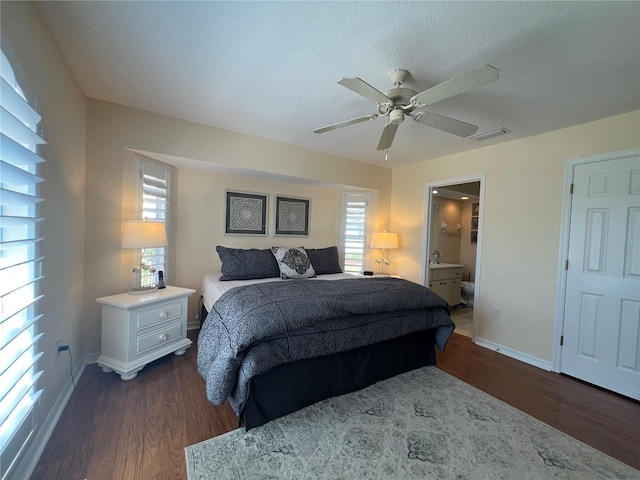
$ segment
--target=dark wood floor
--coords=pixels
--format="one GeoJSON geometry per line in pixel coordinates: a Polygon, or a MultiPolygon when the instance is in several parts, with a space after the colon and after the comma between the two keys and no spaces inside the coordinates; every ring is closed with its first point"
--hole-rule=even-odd
{"type": "MultiPolygon", "coordinates": [[[[237,421],[228,404],[216,408],[206,400],[204,383],[196,371],[196,348],[194,344],[183,357],[168,356],[149,365],[132,381],[122,382],[116,374],[105,374],[95,365],[87,366],[34,472],[33,479],[88,479],[92,480],[113,479],[186,479],[184,447],[237,428],[237,421]]],[[[547,372],[475,345],[466,337],[454,334],[445,353],[438,354],[438,366],[445,371],[594,447],[640,470],[640,404],[589,386],[564,376],[547,372]]],[[[190,337],[195,343],[197,332],[190,332],[190,337]]]]}

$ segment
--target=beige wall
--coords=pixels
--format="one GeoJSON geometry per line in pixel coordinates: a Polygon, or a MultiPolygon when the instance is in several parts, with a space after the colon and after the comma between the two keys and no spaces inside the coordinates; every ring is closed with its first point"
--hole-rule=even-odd
{"type": "MultiPolygon", "coordinates": [[[[310,183],[348,186],[373,190],[377,193],[378,205],[376,224],[387,229],[389,224],[391,175],[389,169],[353,161],[274,142],[101,101],[90,98],[88,103],[87,126],[86,241],[85,262],[92,267],[85,280],[85,352],[97,352],[100,348],[100,310],[94,298],[126,291],[130,286],[130,253],[120,249],[122,222],[132,215],[132,187],[134,150],[198,162],[200,169],[180,167],[176,173],[175,190],[176,213],[172,233],[175,239],[176,284],[199,290],[202,274],[216,266],[215,245],[222,243],[232,246],[270,246],[275,243],[317,246],[336,244],[336,202],[337,188],[313,188],[310,183]],[[222,203],[224,188],[271,193],[280,193],[312,198],[311,236],[307,238],[276,240],[273,236],[244,238],[222,236],[222,223],[215,217],[222,214],[222,203]],[[200,171],[213,165],[223,168],[245,169],[253,173],[260,171],[270,176],[267,181],[251,175],[227,174],[200,171]],[[300,183],[273,181],[277,176],[285,176],[300,183]]],[[[195,313],[198,300],[196,294],[190,298],[190,321],[195,313]]]]}
{"type": "Polygon", "coordinates": [[[460,263],[460,256],[461,238],[460,234],[456,229],[456,225],[461,223],[462,219],[462,204],[460,201],[444,198],[438,198],[433,204],[438,206],[439,216],[437,235],[437,250],[441,253],[440,263],[451,263],[456,264],[460,263]],[[448,224],[445,229],[440,228],[442,223],[448,224]]]}
{"type": "Polygon", "coordinates": [[[433,207],[437,208],[438,216],[436,231],[437,250],[441,253],[440,259],[441,263],[463,264],[463,280],[468,280],[470,276],[475,279],[476,254],[477,244],[471,242],[470,236],[471,228],[471,217],[472,205],[476,200],[463,201],[437,197],[433,201],[433,207]],[[448,225],[446,229],[441,228],[442,221],[448,225]],[[458,224],[462,225],[460,231],[456,228],[458,224]]]}
{"type": "MultiPolygon", "coordinates": [[[[340,236],[341,193],[334,189],[264,180],[252,177],[184,168],[179,168],[176,173],[176,217],[174,247],[176,254],[174,265],[176,275],[173,280],[177,285],[186,286],[199,290],[203,273],[221,270],[221,263],[214,247],[220,245],[236,248],[268,248],[272,246],[301,246],[314,248],[338,245],[340,236]],[[267,236],[224,235],[225,206],[224,193],[226,189],[265,193],[269,195],[268,225],[267,236]],[[310,237],[292,237],[274,236],[275,194],[310,199],[310,237]]],[[[190,302],[189,320],[193,322],[196,312],[197,302],[190,302]]]]}
{"type": "Polygon", "coordinates": [[[463,201],[444,198],[433,199],[433,205],[438,207],[439,217],[437,232],[437,248],[441,255],[440,263],[464,264],[463,273],[463,280],[468,280],[469,272],[474,279],[475,277],[476,251],[477,244],[471,243],[470,235],[471,229],[471,215],[472,205],[475,201],[463,201]],[[439,226],[443,222],[447,224],[447,228],[443,229],[439,226]],[[462,225],[460,231],[456,228],[458,224],[462,225]]]}
{"type": "Polygon", "coordinates": [[[475,303],[479,337],[549,362],[552,360],[562,196],[565,161],[577,157],[640,147],[640,112],[636,111],[594,122],[400,168],[393,168],[391,228],[404,236],[403,249],[391,252],[395,271],[414,281],[420,281],[422,268],[424,203],[425,183],[480,174],[486,174],[482,243],[477,253],[481,256],[481,270],[478,274],[480,291],[475,303]],[[501,319],[492,317],[492,306],[502,307],[501,319]]]}
{"type": "Polygon", "coordinates": [[[57,355],[56,338],[61,337],[61,343],[70,345],[76,366],[83,360],[80,354],[85,352],[81,333],[84,320],[83,309],[84,254],[85,172],[84,155],[85,151],[86,99],[71,71],[31,2],[1,2],[2,50],[12,50],[28,82],[22,86],[36,98],[38,109],[42,116],[43,137],[48,143],[40,148],[40,155],[46,159],[39,174],[45,179],[41,187],[41,194],[44,198],[40,213],[44,218],[40,225],[40,235],[45,238],[42,245],[44,279],[40,282],[41,310],[44,315],[37,328],[44,334],[38,344],[44,353],[37,366],[44,371],[38,384],[44,390],[36,412],[39,426],[49,413],[69,378],[69,357],[65,354],[57,355]]]}

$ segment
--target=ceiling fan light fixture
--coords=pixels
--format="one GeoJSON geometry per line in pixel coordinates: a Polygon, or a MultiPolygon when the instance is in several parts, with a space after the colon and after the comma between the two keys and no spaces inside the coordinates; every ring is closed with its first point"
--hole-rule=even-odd
{"type": "Polygon", "coordinates": [[[478,141],[485,140],[497,136],[505,134],[512,132],[505,127],[501,127],[501,128],[490,131],[477,134],[473,135],[468,138],[478,141]]]}
{"type": "Polygon", "coordinates": [[[398,108],[391,111],[389,115],[389,123],[393,125],[398,125],[404,121],[404,112],[403,110],[398,108]]]}

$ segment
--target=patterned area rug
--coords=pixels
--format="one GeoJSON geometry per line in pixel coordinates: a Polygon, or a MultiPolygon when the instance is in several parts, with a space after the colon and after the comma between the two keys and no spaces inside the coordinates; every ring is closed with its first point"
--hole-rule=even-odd
{"type": "Polygon", "coordinates": [[[425,367],[373,385],[360,391],[326,400],[247,432],[239,429],[186,448],[188,480],[223,479],[454,479],[458,480],[505,479],[531,480],[536,479],[640,479],[640,472],[558,431],[434,367],[425,367]]]}

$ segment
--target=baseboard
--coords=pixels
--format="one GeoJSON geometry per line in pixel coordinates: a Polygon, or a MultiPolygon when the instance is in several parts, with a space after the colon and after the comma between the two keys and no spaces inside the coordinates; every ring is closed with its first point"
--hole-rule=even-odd
{"type": "Polygon", "coordinates": [[[552,371],[552,366],[551,362],[543,360],[539,358],[504,346],[478,337],[476,337],[475,343],[478,345],[503,354],[510,357],[523,362],[548,371],[552,371]]]}
{"type": "Polygon", "coordinates": [[[187,326],[187,330],[201,329],[200,328],[200,321],[198,320],[192,322],[188,322],[187,326]]]}
{"type": "Polygon", "coordinates": [[[95,352],[97,353],[88,354],[84,356],[85,364],[86,365],[92,364],[96,363],[100,355],[100,352],[95,352]]]}
{"type": "MultiPolygon", "coordinates": [[[[37,464],[74,390],[72,379],[69,377],[51,410],[42,424],[38,429],[32,442],[23,453],[22,458],[16,466],[10,478],[21,479],[31,478],[37,464]]],[[[77,364],[73,371],[73,377],[77,382],[80,378],[87,364],[96,362],[87,361],[94,355],[97,360],[98,354],[90,354],[82,357],[82,361],[77,364]]]]}

